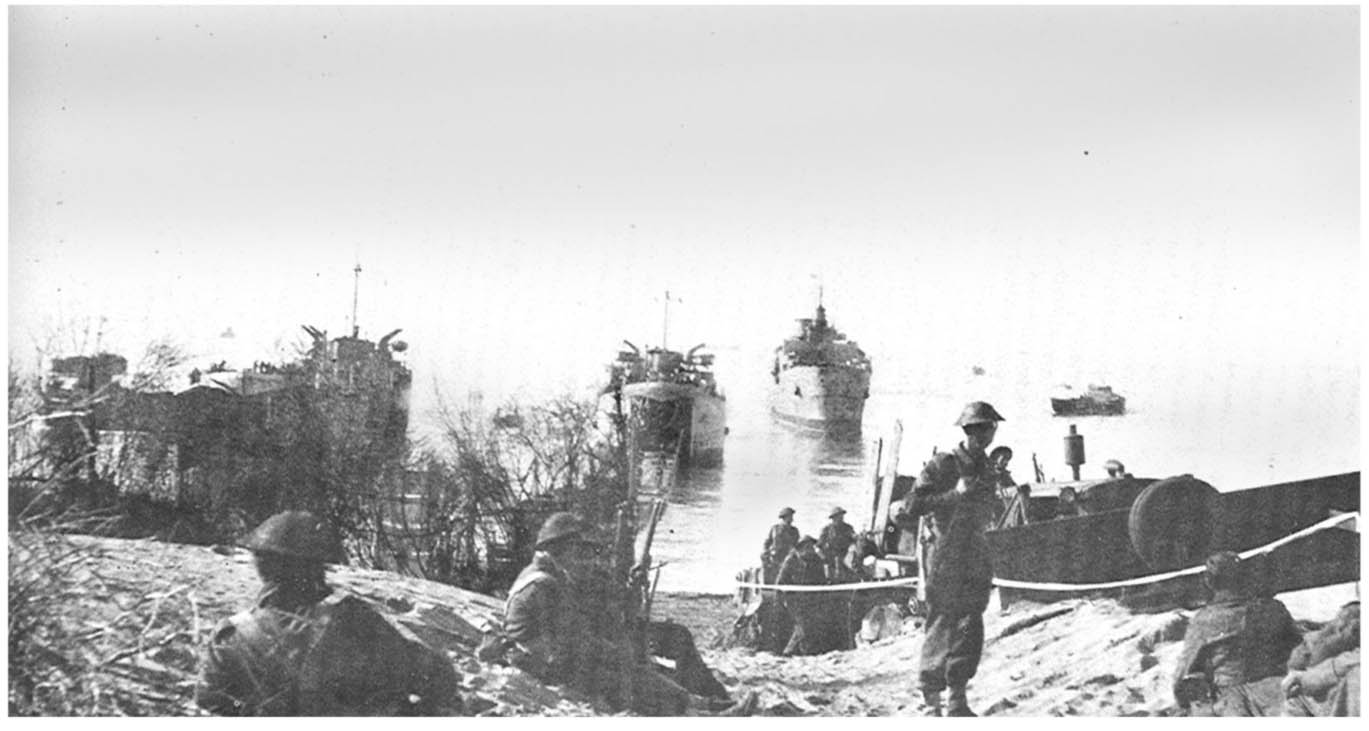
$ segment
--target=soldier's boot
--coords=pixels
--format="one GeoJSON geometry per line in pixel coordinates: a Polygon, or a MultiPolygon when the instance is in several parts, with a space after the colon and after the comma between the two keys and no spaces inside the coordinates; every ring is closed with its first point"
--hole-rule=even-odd
{"type": "Polygon", "coordinates": [[[938,717],[942,716],[942,695],[940,690],[936,690],[922,689],[922,696],[923,698],[922,705],[923,716],[938,717]]]}
{"type": "Polygon", "coordinates": [[[978,716],[970,709],[966,694],[966,686],[961,685],[959,686],[953,686],[949,689],[946,715],[952,717],[971,717],[978,716]]]}
{"type": "Polygon", "coordinates": [[[755,691],[748,691],[741,700],[734,703],[716,698],[707,698],[695,695],[690,707],[696,712],[689,715],[711,716],[753,716],[759,704],[759,694],[755,691]]]}

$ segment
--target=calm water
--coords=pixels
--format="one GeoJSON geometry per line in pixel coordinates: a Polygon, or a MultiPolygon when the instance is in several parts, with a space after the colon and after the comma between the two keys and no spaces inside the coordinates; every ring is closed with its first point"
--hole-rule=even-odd
{"type": "Polygon", "coordinates": [[[966,400],[989,399],[1006,418],[995,443],[1014,447],[1013,472],[1020,482],[1032,478],[1031,458],[1034,451],[1048,478],[1069,479],[1070,471],[1063,461],[1063,437],[1073,423],[1085,437],[1087,462],[1082,469],[1083,477],[1101,477],[1103,461],[1117,457],[1137,476],[1158,477],[1190,472],[1224,491],[1358,469],[1358,379],[1354,365],[1300,371],[1298,379],[1272,380],[1267,372],[1229,368],[1196,377],[1184,369],[1112,369],[1111,386],[1128,398],[1128,414],[1122,417],[1053,418],[1047,398],[1056,384],[1036,376],[1030,367],[983,363],[987,374],[975,377],[968,362],[955,367],[922,362],[912,356],[877,364],[860,437],[835,439],[798,431],[771,418],[767,401],[767,352],[736,350],[719,354],[719,380],[727,391],[729,432],[724,466],[688,472],[673,493],[652,553],[666,563],[660,583],[661,590],[727,592],[738,569],[757,564],[762,542],[779,509],[787,504],[797,511],[795,523],[803,533],[817,535],[831,507],[841,505],[857,528],[868,526],[877,439],[890,437],[896,418],[905,424],[899,472],[916,473],[934,446],[949,450],[960,438],[952,424],[966,400]]]}

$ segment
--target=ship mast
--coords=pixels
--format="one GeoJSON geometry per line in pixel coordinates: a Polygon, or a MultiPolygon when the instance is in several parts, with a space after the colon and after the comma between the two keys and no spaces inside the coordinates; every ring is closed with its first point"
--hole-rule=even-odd
{"type": "Polygon", "coordinates": [[[663,315],[662,334],[661,349],[665,351],[668,347],[667,343],[669,316],[669,304],[671,300],[671,296],[669,290],[665,290],[664,296],[663,315]]]}
{"type": "Polygon", "coordinates": [[[662,333],[662,344],[661,346],[663,350],[667,349],[668,319],[670,296],[668,288],[664,294],[663,316],[662,333]]]}
{"type": "Polygon", "coordinates": [[[353,270],[354,274],[354,285],[352,315],[352,337],[355,338],[359,337],[359,326],[357,320],[357,312],[359,281],[359,277],[362,269],[357,261],[353,270]]]}

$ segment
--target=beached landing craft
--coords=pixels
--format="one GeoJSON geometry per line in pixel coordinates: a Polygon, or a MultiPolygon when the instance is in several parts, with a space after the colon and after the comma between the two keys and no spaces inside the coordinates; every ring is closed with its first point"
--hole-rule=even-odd
{"type": "MultiPolygon", "coordinates": [[[[1113,595],[1129,606],[1152,609],[1196,604],[1205,598],[1200,571],[1206,556],[1220,550],[1233,550],[1252,560],[1253,574],[1265,592],[1277,593],[1358,581],[1360,576],[1358,520],[1360,475],[1359,471],[1225,492],[1189,474],[1159,479],[1124,476],[1080,481],[1077,470],[1084,458],[1082,437],[1072,428],[1065,441],[1067,463],[1076,469],[1074,480],[1025,483],[1000,488],[1002,510],[987,536],[993,554],[995,581],[1004,604],[1018,598],[1042,602],[1083,595],[1113,595]]],[[[916,575],[917,536],[894,525],[891,519],[886,522],[884,547],[903,575],[916,575]]],[[[875,487],[876,492],[891,488],[894,506],[912,486],[915,476],[900,475],[875,487]]]]}
{"type": "Polygon", "coordinates": [[[780,419],[807,427],[836,430],[859,431],[872,370],[869,358],[855,343],[829,324],[820,296],[815,318],[799,319],[801,330],[798,336],[789,338],[776,351],[772,372],[773,382],[771,404],[772,412],[780,419]]]}

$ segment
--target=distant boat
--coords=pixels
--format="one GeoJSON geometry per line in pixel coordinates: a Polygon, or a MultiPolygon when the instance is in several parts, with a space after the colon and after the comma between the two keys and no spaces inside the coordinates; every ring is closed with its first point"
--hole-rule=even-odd
{"type": "Polygon", "coordinates": [[[616,413],[625,418],[639,452],[657,454],[681,466],[714,466],[722,462],[726,422],[726,397],[719,392],[711,367],[715,356],[698,352],[705,346],[701,344],[684,353],[663,348],[649,348],[644,355],[632,342],[624,341],[630,350],[621,351],[609,368],[610,380],[603,392],[614,395],[616,413]]]}
{"type": "Polygon", "coordinates": [[[980,376],[985,375],[986,372],[984,368],[978,365],[976,365],[971,368],[973,376],[980,376]]]}
{"type": "Polygon", "coordinates": [[[783,420],[811,427],[854,430],[860,427],[872,372],[871,360],[855,343],[829,324],[820,296],[815,318],[800,318],[800,334],[786,340],[776,351],[772,374],[773,382],[771,404],[773,413],[783,420]]]}
{"type": "Polygon", "coordinates": [[[1051,404],[1054,414],[1058,416],[1110,415],[1121,415],[1125,413],[1126,399],[1113,391],[1111,387],[1106,385],[1090,384],[1085,392],[1077,393],[1069,385],[1063,385],[1051,398],[1051,404]]]}

